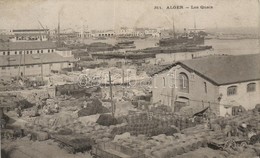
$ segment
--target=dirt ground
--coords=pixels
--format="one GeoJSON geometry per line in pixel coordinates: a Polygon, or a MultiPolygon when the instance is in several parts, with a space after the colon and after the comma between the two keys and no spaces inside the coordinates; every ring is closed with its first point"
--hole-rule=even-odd
{"type": "Polygon", "coordinates": [[[72,154],[66,153],[68,152],[63,149],[59,148],[57,143],[51,140],[43,141],[36,141],[34,142],[29,140],[28,138],[24,137],[25,138],[18,139],[13,141],[5,140],[1,143],[2,149],[3,149],[10,154],[8,158],[92,158],[92,156],[88,153],[82,153],[72,154]]]}
{"type": "Polygon", "coordinates": [[[232,151],[229,153],[225,151],[215,150],[214,150],[210,148],[200,148],[197,150],[190,152],[187,153],[182,155],[176,156],[176,158],[259,158],[259,153],[256,152],[253,148],[260,150],[260,144],[253,147],[249,147],[244,149],[240,149],[237,151],[232,151]]]}

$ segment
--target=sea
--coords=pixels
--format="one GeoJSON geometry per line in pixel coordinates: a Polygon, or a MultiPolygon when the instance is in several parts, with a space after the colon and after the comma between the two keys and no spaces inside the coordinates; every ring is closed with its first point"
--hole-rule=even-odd
{"type": "MultiPolygon", "coordinates": [[[[219,54],[236,55],[249,54],[253,54],[260,53],[260,43],[258,39],[244,39],[230,40],[210,39],[205,41],[204,45],[210,45],[214,48],[211,50],[206,50],[209,51],[213,51],[212,54],[219,54]]],[[[135,42],[136,48],[134,49],[142,49],[150,47],[156,47],[159,40],[157,39],[136,39],[135,42]]],[[[86,39],[84,42],[84,43],[89,44],[95,42],[101,42],[111,44],[113,45],[116,44],[117,40],[115,39],[98,40],[86,39]]]]}

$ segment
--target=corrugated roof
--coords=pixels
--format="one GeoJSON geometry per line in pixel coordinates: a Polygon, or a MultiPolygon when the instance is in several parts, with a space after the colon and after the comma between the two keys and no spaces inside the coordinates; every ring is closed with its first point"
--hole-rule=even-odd
{"type": "Polygon", "coordinates": [[[195,59],[177,62],[166,68],[165,69],[158,72],[156,73],[159,73],[168,69],[178,64],[183,66],[183,67],[192,71],[205,78],[213,83],[217,85],[224,85],[236,83],[249,81],[260,80],[260,54],[251,54],[249,55],[226,56],[211,56],[195,59]]]}
{"type": "Polygon", "coordinates": [[[13,32],[36,32],[43,31],[47,31],[50,29],[15,29],[17,30],[13,30],[13,32]]]}
{"type": "Polygon", "coordinates": [[[1,56],[0,61],[0,67],[8,66],[12,66],[27,65],[41,64],[51,63],[68,62],[76,62],[77,60],[73,57],[64,57],[56,53],[45,53],[43,54],[26,54],[25,57],[25,61],[24,59],[24,55],[17,55],[1,56]]]}
{"type": "Polygon", "coordinates": [[[6,51],[10,50],[8,51],[17,50],[28,50],[45,49],[52,49],[56,48],[56,44],[54,42],[48,41],[42,41],[40,42],[1,42],[0,45],[0,51],[6,51]]]}

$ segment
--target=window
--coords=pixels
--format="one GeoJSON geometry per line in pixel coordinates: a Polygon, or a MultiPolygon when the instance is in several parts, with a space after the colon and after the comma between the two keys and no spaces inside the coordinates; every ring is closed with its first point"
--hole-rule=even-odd
{"type": "Polygon", "coordinates": [[[227,94],[228,96],[232,95],[236,95],[237,93],[237,86],[231,86],[227,88],[227,94]]]}
{"type": "Polygon", "coordinates": [[[15,66],[14,65],[14,69],[17,69],[19,67],[15,66]]]}
{"type": "Polygon", "coordinates": [[[206,94],[207,92],[207,84],[208,83],[204,82],[204,90],[206,94]]]}
{"type": "Polygon", "coordinates": [[[22,54],[22,51],[20,51],[19,54],[22,54]]]}
{"type": "Polygon", "coordinates": [[[163,85],[165,88],[165,77],[163,77],[163,85]]]}
{"type": "Polygon", "coordinates": [[[10,55],[10,52],[8,50],[7,55],[10,55]]]}
{"type": "Polygon", "coordinates": [[[16,50],[15,52],[15,56],[17,54],[16,50]]]}
{"type": "Polygon", "coordinates": [[[30,54],[32,54],[32,50],[31,49],[30,54]]]}
{"type": "Polygon", "coordinates": [[[48,50],[48,54],[50,52],[49,48],[48,50]]]}
{"type": "Polygon", "coordinates": [[[54,52],[53,48],[52,51],[53,52],[54,52]]]}
{"type": "Polygon", "coordinates": [[[29,54],[29,51],[27,51],[27,54],[29,54]]]}
{"type": "Polygon", "coordinates": [[[39,53],[39,50],[37,50],[37,53],[39,53]]]}
{"type": "Polygon", "coordinates": [[[179,76],[180,82],[179,83],[179,87],[181,92],[189,93],[189,81],[188,76],[184,73],[180,73],[179,76]]]}
{"type": "Polygon", "coordinates": [[[43,53],[43,50],[41,50],[41,53],[43,53]]]}
{"type": "Polygon", "coordinates": [[[5,70],[5,67],[2,67],[2,70],[5,70]]]}
{"type": "Polygon", "coordinates": [[[251,83],[247,84],[247,92],[254,92],[256,89],[256,83],[251,83]]]}
{"type": "Polygon", "coordinates": [[[29,64],[28,66],[27,64],[26,68],[30,68],[29,64]]]}

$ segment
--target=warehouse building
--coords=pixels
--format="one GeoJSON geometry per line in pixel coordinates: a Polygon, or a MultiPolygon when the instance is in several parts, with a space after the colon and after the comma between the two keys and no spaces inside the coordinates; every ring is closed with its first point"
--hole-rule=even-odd
{"type": "Polygon", "coordinates": [[[217,115],[223,116],[228,115],[232,115],[232,107],[241,105],[246,109],[253,109],[256,104],[260,104],[260,54],[252,54],[250,55],[228,56],[211,56],[190,60],[180,61],[173,64],[154,74],[153,77],[153,103],[157,103],[160,102],[161,104],[171,106],[174,111],[178,111],[183,107],[188,106],[209,107],[217,115]]]}
{"type": "Polygon", "coordinates": [[[18,55],[25,54],[36,54],[47,53],[51,53],[55,52],[56,47],[55,43],[54,43],[50,41],[44,41],[40,42],[1,42],[0,45],[0,56],[18,55]]]}
{"type": "Polygon", "coordinates": [[[2,56],[0,59],[0,76],[11,76],[9,77],[16,76],[26,76],[45,75],[43,76],[49,75],[54,71],[59,71],[65,68],[71,68],[73,67],[76,60],[73,56],[69,57],[64,57],[60,55],[57,53],[51,53],[47,54],[36,54],[16,55],[2,56]]]}
{"type": "Polygon", "coordinates": [[[22,76],[45,75],[49,75],[53,71],[59,71],[65,68],[69,68],[73,67],[76,60],[69,49],[61,48],[57,48],[54,42],[48,41],[43,41],[39,42],[4,42],[0,43],[0,76],[22,76]]]}

